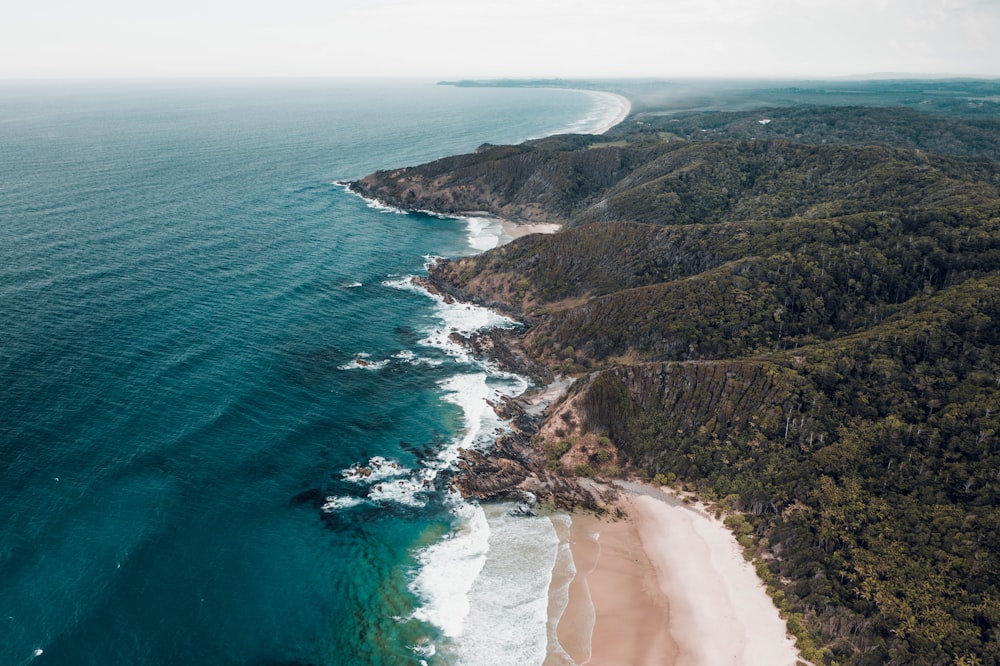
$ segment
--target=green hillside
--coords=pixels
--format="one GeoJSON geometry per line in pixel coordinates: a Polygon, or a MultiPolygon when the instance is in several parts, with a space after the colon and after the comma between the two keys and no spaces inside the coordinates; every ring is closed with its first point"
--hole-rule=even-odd
{"type": "MultiPolygon", "coordinates": [[[[557,235],[525,237],[483,255],[440,263],[431,270],[430,282],[454,294],[511,311],[527,324],[516,344],[550,369],[579,377],[567,399],[579,416],[559,426],[566,441],[593,435],[609,438],[625,471],[685,486],[737,515],[730,521],[814,661],[847,664],[1000,663],[1000,237],[1000,165],[996,160],[997,133],[988,118],[972,121],[937,115],[915,118],[911,109],[803,108],[766,109],[788,122],[752,123],[780,138],[741,135],[761,112],[713,113],[625,124],[609,137],[556,137],[512,147],[492,147],[422,166],[376,173],[355,184],[357,191],[398,206],[443,212],[484,211],[513,219],[562,221],[567,227],[557,235]]],[[[596,457],[581,473],[617,473],[596,457]]],[[[536,441],[550,452],[554,442],[536,441]]]]}

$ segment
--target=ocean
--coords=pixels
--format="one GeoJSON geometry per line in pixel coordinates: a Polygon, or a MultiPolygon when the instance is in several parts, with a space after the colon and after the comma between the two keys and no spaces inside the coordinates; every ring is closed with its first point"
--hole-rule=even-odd
{"type": "Polygon", "coordinates": [[[380,169],[410,165],[492,144],[606,126],[621,110],[614,96],[563,90],[454,88],[413,80],[0,82],[0,664],[315,664],[531,664],[545,660],[549,583],[559,549],[558,520],[508,518],[501,507],[479,507],[449,493],[447,481],[459,446],[487,446],[502,425],[485,401],[525,390],[528,382],[472,357],[448,339],[451,332],[517,324],[486,310],[437,300],[411,283],[433,257],[476,253],[499,243],[501,229],[488,221],[403,213],[363,200],[336,183],[380,169]]]}

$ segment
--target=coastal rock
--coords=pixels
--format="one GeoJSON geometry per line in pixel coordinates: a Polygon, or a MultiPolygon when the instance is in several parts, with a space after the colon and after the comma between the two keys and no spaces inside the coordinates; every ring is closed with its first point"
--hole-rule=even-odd
{"type": "Polygon", "coordinates": [[[518,343],[524,333],[507,329],[492,329],[467,336],[455,333],[450,338],[469,349],[477,356],[490,359],[509,372],[530,377],[537,383],[546,384],[552,382],[553,376],[550,370],[527,355],[521,350],[518,343]]]}
{"type": "Polygon", "coordinates": [[[528,469],[520,462],[506,457],[495,455],[488,455],[474,451],[464,450],[458,463],[459,473],[453,482],[464,497],[485,500],[504,499],[518,490],[520,485],[528,476],[528,469]]]}

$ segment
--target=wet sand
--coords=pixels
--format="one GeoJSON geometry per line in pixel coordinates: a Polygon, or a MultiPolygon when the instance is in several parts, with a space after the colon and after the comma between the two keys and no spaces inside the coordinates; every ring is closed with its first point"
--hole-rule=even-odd
{"type": "Polygon", "coordinates": [[[620,505],[628,519],[611,521],[577,513],[563,535],[572,554],[572,564],[554,572],[552,590],[566,589],[566,577],[570,577],[565,608],[558,616],[554,643],[551,639],[547,666],[570,664],[586,665],[683,666],[782,666],[795,664],[799,657],[783,622],[752,566],[745,561],[732,533],[699,505],[687,506],[649,486],[640,492],[628,492],[620,505]]]}

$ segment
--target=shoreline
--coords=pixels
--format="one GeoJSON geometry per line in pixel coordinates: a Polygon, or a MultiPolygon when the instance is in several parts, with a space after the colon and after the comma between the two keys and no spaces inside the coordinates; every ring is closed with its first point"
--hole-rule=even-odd
{"type": "MultiPolygon", "coordinates": [[[[618,493],[619,499],[604,507],[623,517],[614,521],[589,514],[558,510],[549,514],[560,540],[549,578],[545,666],[619,665],[679,666],[727,664],[746,666],[793,666],[805,663],[757,572],[745,559],[733,533],[698,502],[689,504],[669,489],[628,481],[597,482],[563,476],[559,482],[581,486],[598,498],[609,491],[618,493]],[[561,529],[555,521],[568,520],[568,525],[561,529]]],[[[573,380],[559,376],[541,387],[536,394],[511,398],[525,414],[538,419],[567,392],[573,380]]],[[[503,237],[541,232],[556,225],[518,224],[473,211],[465,216],[503,225],[503,237]]],[[[491,454],[485,453],[480,458],[488,462],[491,454]]]]}
{"type": "MultiPolygon", "coordinates": [[[[569,542],[576,572],[570,582],[567,605],[556,621],[555,642],[551,640],[545,666],[620,664],[665,666],[730,664],[748,666],[793,666],[802,661],[787,628],[752,565],[745,560],[733,534],[698,503],[687,505],[670,491],[639,483],[611,484],[624,492],[617,506],[626,518],[612,521],[587,514],[572,513],[569,542]]],[[[559,575],[553,572],[553,586],[559,575]]]]}
{"type": "MultiPolygon", "coordinates": [[[[549,516],[560,540],[550,577],[548,599],[547,654],[542,666],[610,665],[680,666],[728,664],[746,666],[793,666],[806,662],[799,653],[794,639],[753,565],[747,561],[732,531],[700,502],[681,496],[672,489],[642,482],[619,480],[600,482],[583,479],[577,481],[596,497],[618,497],[600,504],[608,511],[602,517],[590,513],[557,511],[549,516]]],[[[556,377],[534,395],[514,398],[522,409],[538,416],[560,400],[572,383],[568,377],[556,377]]]]}
{"type": "Polygon", "coordinates": [[[589,514],[572,514],[569,535],[569,545],[576,573],[569,583],[567,604],[556,625],[556,645],[551,645],[546,666],[563,663],[601,665],[629,664],[634,666],[675,664],[680,654],[677,643],[670,631],[671,600],[657,590],[657,571],[644,547],[637,523],[631,519],[608,521],[589,514]],[[569,661],[557,659],[564,653],[569,661]]]}
{"type": "MultiPolygon", "coordinates": [[[[670,666],[697,664],[743,664],[747,666],[793,666],[801,661],[793,641],[757,573],[745,560],[732,532],[697,505],[693,509],[659,488],[645,485],[612,483],[603,489],[619,491],[620,499],[610,508],[624,517],[610,522],[592,515],[558,510],[549,515],[559,540],[554,559],[538,565],[551,569],[547,593],[544,666],[619,664],[670,666]]],[[[533,233],[556,233],[562,226],[554,223],[518,223],[480,210],[441,215],[466,222],[470,248],[477,254],[533,233]]],[[[570,380],[553,380],[535,396],[510,396],[525,413],[537,418],[567,390],[570,380]]],[[[615,118],[589,134],[602,134],[629,117],[631,103],[619,94],[583,90],[594,95],[613,95],[622,102],[615,118]]],[[[555,483],[570,483],[599,490],[602,486],[568,477],[555,483]]],[[[344,183],[348,191],[387,209],[400,210],[366,196],[344,183]]],[[[475,455],[466,462],[489,461],[488,453],[475,455]]]]}
{"type": "MultiPolygon", "coordinates": [[[[612,99],[619,105],[615,115],[606,120],[594,128],[583,131],[572,130],[572,126],[569,130],[557,132],[553,135],[565,134],[602,135],[628,118],[632,109],[632,103],[629,98],[621,94],[603,90],[583,88],[575,88],[552,86],[537,86],[537,88],[555,90],[577,92],[586,94],[597,98],[612,99]]],[[[542,138],[543,137],[532,137],[528,140],[542,138]]]]}
{"type": "Polygon", "coordinates": [[[585,132],[585,134],[602,135],[628,118],[631,113],[632,105],[631,101],[623,95],[606,91],[579,89],[573,89],[605,96],[609,96],[613,97],[618,101],[620,108],[616,116],[596,130],[589,132],[585,132]]]}
{"type": "MultiPolygon", "coordinates": [[[[553,234],[561,230],[562,224],[546,222],[520,222],[500,217],[487,211],[466,211],[451,213],[441,213],[431,210],[415,208],[402,208],[363,193],[356,188],[356,180],[335,180],[332,184],[341,187],[365,201],[371,206],[395,212],[413,212],[460,220],[470,226],[470,236],[469,247],[477,254],[506,244],[518,238],[535,233],[553,234]],[[480,244],[472,228],[481,219],[486,225],[499,227],[494,243],[480,244]]],[[[631,114],[632,102],[622,94],[598,90],[553,88],[584,93],[594,97],[614,99],[618,107],[614,116],[609,117],[595,128],[578,132],[561,132],[571,134],[602,135],[625,120],[631,114]]]]}

